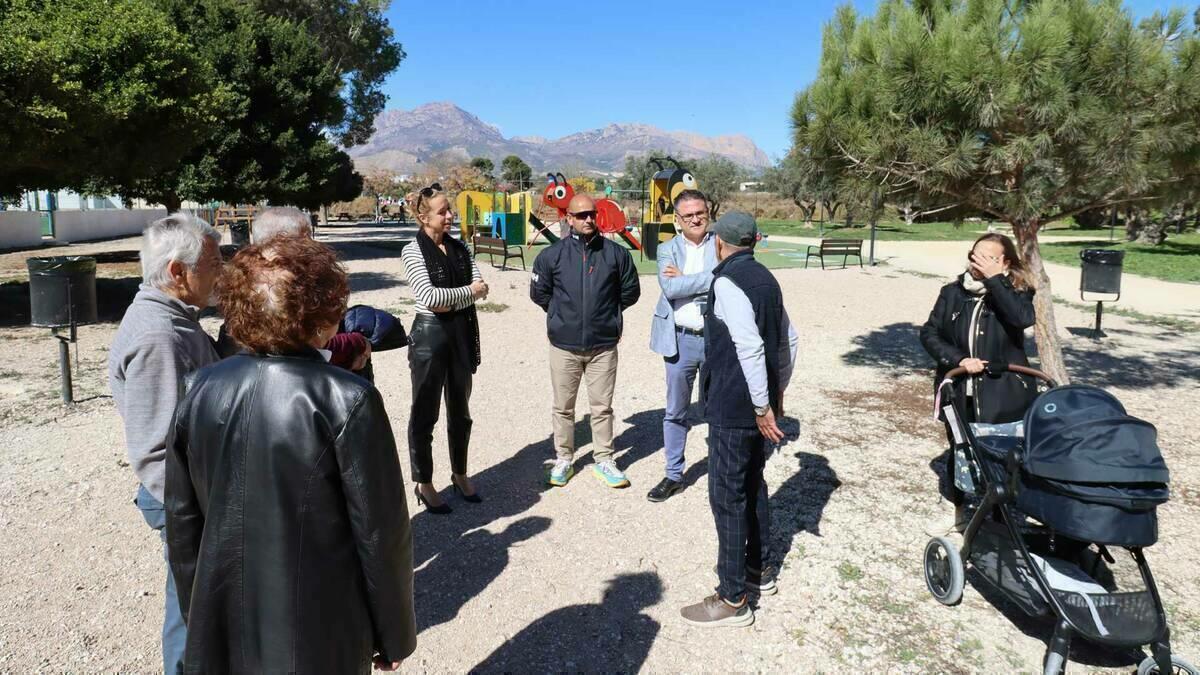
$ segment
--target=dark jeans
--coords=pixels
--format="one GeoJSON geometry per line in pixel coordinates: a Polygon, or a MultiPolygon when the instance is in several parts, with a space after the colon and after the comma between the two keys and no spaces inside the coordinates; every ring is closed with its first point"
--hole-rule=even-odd
{"type": "Polygon", "coordinates": [[[472,425],[469,407],[472,384],[472,373],[465,358],[456,353],[455,342],[439,319],[419,315],[415,320],[410,335],[409,357],[413,395],[408,428],[408,440],[412,475],[414,482],[431,483],[433,474],[432,445],[433,430],[440,416],[441,401],[445,400],[447,415],[447,427],[452,473],[466,474],[469,443],[472,425]]]}
{"type": "Polygon", "coordinates": [[[757,428],[738,428],[710,426],[708,468],[709,498],[718,534],[718,592],[723,599],[736,604],[745,597],[746,568],[763,571],[770,562],[770,521],[767,489],[763,473],[770,447],[757,428]]]}
{"type": "MultiPolygon", "coordinates": [[[[166,579],[164,595],[164,614],[162,630],[162,645],[164,673],[182,673],[186,641],[186,627],[180,609],[175,583],[169,565],[167,565],[166,579]]],[[[166,535],[166,518],[164,505],[146,490],[144,486],[139,486],[134,502],[141,512],[148,525],[159,533],[163,544],[163,557],[167,560],[166,535]]]]}

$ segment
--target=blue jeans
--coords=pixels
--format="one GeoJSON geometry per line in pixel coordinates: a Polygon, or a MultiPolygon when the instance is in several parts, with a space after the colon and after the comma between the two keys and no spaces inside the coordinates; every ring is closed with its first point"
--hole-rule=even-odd
{"type": "MultiPolygon", "coordinates": [[[[186,627],[180,609],[176,587],[169,565],[167,570],[164,596],[165,600],[162,634],[162,646],[164,670],[165,674],[182,672],[186,640],[186,627]]],[[[163,542],[163,556],[167,560],[166,535],[166,518],[164,505],[146,490],[144,486],[140,486],[134,501],[150,528],[158,531],[163,542]]]]}
{"type": "Polygon", "coordinates": [[[704,340],[702,336],[676,331],[678,350],[676,356],[665,358],[666,370],[667,398],[663,423],[663,437],[666,460],[665,474],[668,479],[681,481],[685,465],[684,453],[689,426],[688,411],[697,374],[705,359],[704,340]]]}

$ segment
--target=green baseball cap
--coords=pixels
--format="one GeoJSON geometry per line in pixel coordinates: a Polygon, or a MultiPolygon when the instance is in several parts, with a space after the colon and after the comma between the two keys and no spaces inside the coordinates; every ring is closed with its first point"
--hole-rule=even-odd
{"type": "Polygon", "coordinates": [[[758,231],[755,219],[751,214],[743,211],[730,211],[720,216],[713,224],[710,229],[714,234],[727,243],[739,246],[750,246],[755,243],[758,237],[758,231]]]}

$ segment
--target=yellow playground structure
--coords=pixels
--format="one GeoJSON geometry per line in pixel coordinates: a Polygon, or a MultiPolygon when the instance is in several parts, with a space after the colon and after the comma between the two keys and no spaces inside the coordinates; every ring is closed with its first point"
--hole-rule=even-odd
{"type": "Polygon", "coordinates": [[[462,191],[458,196],[455,205],[460,219],[463,241],[468,241],[476,234],[500,238],[510,245],[522,245],[526,243],[526,231],[533,208],[533,194],[526,192],[510,194],[503,192],[462,191]]]}

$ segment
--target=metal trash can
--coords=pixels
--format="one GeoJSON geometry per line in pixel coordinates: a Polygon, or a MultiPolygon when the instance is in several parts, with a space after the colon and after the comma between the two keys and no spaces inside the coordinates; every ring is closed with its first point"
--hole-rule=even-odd
{"type": "Polygon", "coordinates": [[[1095,293],[1120,295],[1121,280],[1124,251],[1103,249],[1085,249],[1080,252],[1082,267],[1080,293],[1095,293]]]}
{"type": "Polygon", "coordinates": [[[659,224],[654,222],[644,222],[641,227],[641,244],[645,257],[651,260],[656,260],[657,248],[659,241],[659,224]]]}
{"type": "Polygon", "coordinates": [[[84,256],[27,257],[27,265],[30,281],[31,325],[52,328],[93,323],[97,322],[96,265],[95,258],[84,256]]]}
{"type": "Polygon", "coordinates": [[[230,230],[231,242],[234,247],[239,249],[250,244],[250,224],[247,222],[237,222],[230,225],[230,230]]]}

